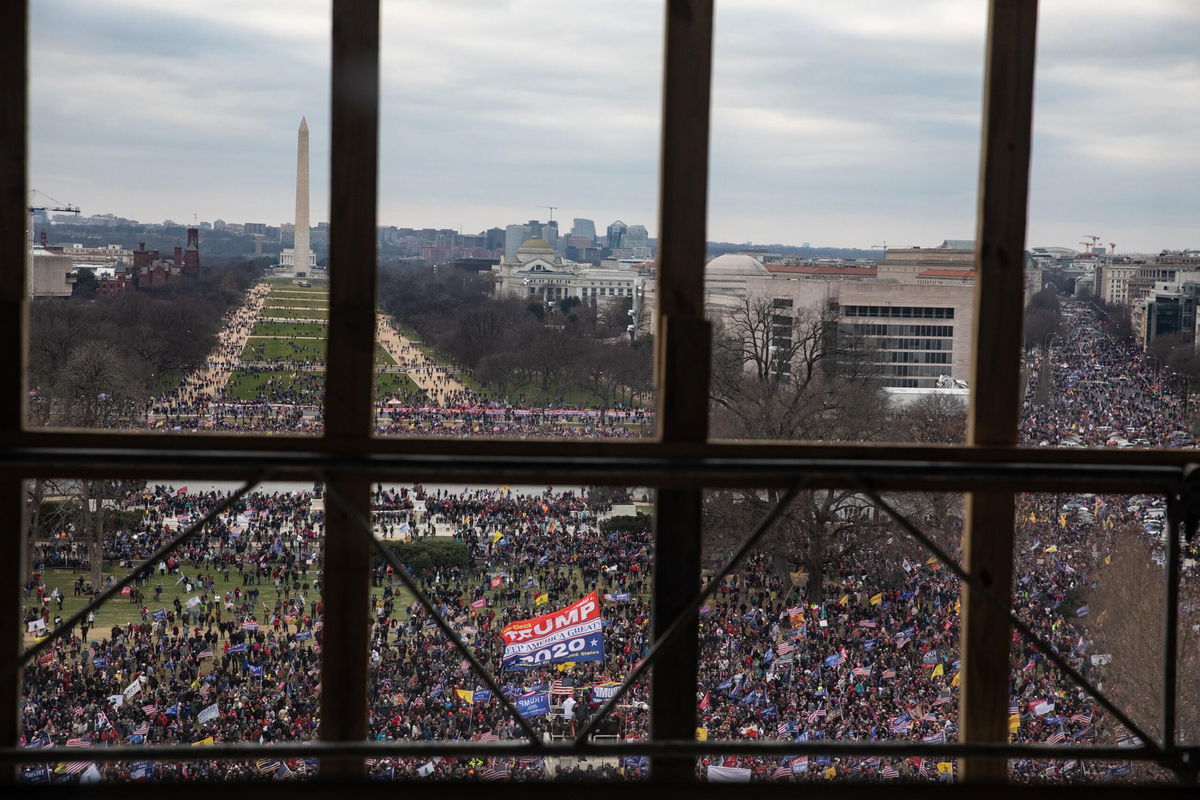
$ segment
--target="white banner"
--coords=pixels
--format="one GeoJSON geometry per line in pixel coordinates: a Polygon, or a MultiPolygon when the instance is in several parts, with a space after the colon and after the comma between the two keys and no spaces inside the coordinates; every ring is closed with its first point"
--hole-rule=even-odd
{"type": "Polygon", "coordinates": [[[219,715],[219,703],[215,703],[201,711],[197,718],[199,723],[203,724],[211,720],[216,719],[219,715]]]}
{"type": "Polygon", "coordinates": [[[751,779],[751,770],[747,768],[728,767],[711,765],[707,769],[707,778],[710,783],[722,782],[741,783],[748,783],[751,779]]]}

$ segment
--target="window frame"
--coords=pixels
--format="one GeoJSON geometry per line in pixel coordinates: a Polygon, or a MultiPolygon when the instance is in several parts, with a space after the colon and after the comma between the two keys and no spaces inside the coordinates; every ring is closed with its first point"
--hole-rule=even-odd
{"type": "MultiPolygon", "coordinates": [[[[656,369],[658,437],[628,442],[383,439],[372,434],[379,85],[379,0],[332,0],[332,66],[330,305],[324,437],[144,434],[29,429],[25,425],[25,230],[28,85],[28,2],[0,4],[0,117],[0,263],[20,266],[0,271],[0,367],[20,377],[0,390],[0,520],[10,532],[23,526],[23,479],[39,475],[146,474],[176,477],[252,478],[268,468],[274,477],[325,477],[347,503],[328,515],[325,559],[326,613],[321,737],[324,742],[361,744],[366,736],[368,545],[351,533],[355,515],[369,515],[369,485],[378,479],[514,481],[564,480],[601,484],[637,483],[657,487],[656,552],[673,554],[655,561],[653,609],[656,639],[681,614],[695,592],[703,486],[788,486],[803,478],[829,485],[869,485],[877,490],[934,488],[970,491],[964,540],[967,570],[1006,602],[1011,593],[1014,491],[1086,486],[1116,491],[1162,490],[1183,481],[1191,457],[1182,451],[1069,451],[1017,447],[1020,339],[1037,0],[989,0],[977,227],[974,338],[968,442],[966,446],[852,445],[709,441],[707,404],[693,401],[707,395],[711,327],[704,317],[704,290],[713,14],[713,0],[666,1],[661,144],[656,369]]],[[[962,743],[999,746],[1007,743],[1009,623],[979,592],[963,587],[960,725],[962,743]]],[[[651,676],[653,740],[690,741],[695,725],[696,623],[693,617],[651,676]]],[[[6,536],[0,585],[12,589],[0,603],[0,665],[19,661],[22,647],[18,613],[22,536],[6,536]]],[[[19,671],[0,673],[0,747],[11,748],[19,738],[19,671]]],[[[960,777],[967,781],[1005,781],[1006,759],[975,749],[960,760],[960,777]]],[[[693,755],[650,750],[655,780],[694,781],[693,755]]],[[[361,777],[362,757],[332,754],[321,757],[322,777],[361,777]]]]}

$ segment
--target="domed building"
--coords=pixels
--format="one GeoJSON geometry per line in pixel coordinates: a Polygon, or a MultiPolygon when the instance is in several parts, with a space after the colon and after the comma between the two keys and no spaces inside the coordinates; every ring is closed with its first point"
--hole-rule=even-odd
{"type": "Polygon", "coordinates": [[[650,279],[647,264],[595,266],[577,263],[561,258],[547,241],[537,238],[525,240],[517,249],[513,259],[504,258],[493,268],[497,296],[538,297],[547,302],[573,297],[592,303],[623,297],[640,300],[650,279]]]}
{"type": "Polygon", "coordinates": [[[747,295],[756,279],[771,279],[771,274],[761,261],[751,255],[739,253],[720,255],[708,262],[705,267],[706,305],[712,308],[734,305],[747,295]]]}

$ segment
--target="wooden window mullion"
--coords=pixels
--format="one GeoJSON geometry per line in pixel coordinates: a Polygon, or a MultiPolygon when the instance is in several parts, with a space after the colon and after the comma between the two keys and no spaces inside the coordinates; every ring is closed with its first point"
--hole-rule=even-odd
{"type": "MultiPolygon", "coordinates": [[[[1037,0],[992,0],[990,4],[984,87],[983,128],[977,231],[977,267],[968,444],[1010,447],[1016,446],[1020,403],[1019,365],[1021,352],[1025,246],[1037,9],[1037,0]]],[[[960,742],[1007,743],[1010,670],[1010,626],[1005,618],[966,586],[962,587],[961,646],[960,742]]],[[[1011,605],[1014,522],[1014,495],[1009,491],[977,491],[968,496],[964,537],[965,568],[1007,605],[1011,605]]],[[[967,758],[960,761],[960,777],[973,782],[1007,780],[1007,761],[995,758],[967,758]]]]}
{"type": "MultiPolygon", "coordinates": [[[[331,192],[329,261],[330,299],[325,408],[325,436],[328,442],[356,450],[368,448],[373,434],[379,66],[379,0],[334,0],[332,10],[331,192]]],[[[370,541],[355,529],[354,517],[370,518],[369,479],[359,476],[330,480],[341,502],[327,501],[322,595],[325,605],[322,654],[321,739],[358,742],[366,738],[370,541]]],[[[320,770],[325,777],[349,777],[363,774],[362,759],[323,759],[320,770]]]]}
{"type": "MultiPolygon", "coordinates": [[[[713,8],[712,0],[679,0],[666,3],[666,12],[660,171],[657,358],[658,428],[661,442],[702,444],[707,440],[711,328],[704,316],[704,289],[713,8]]],[[[654,639],[662,636],[696,592],[700,575],[702,491],[698,488],[660,490],[656,496],[655,553],[652,617],[654,639]]],[[[651,677],[651,735],[656,739],[693,739],[696,724],[697,620],[693,621],[662,653],[651,677]]],[[[694,758],[660,757],[651,760],[651,774],[655,781],[689,782],[695,779],[694,758]]]]}

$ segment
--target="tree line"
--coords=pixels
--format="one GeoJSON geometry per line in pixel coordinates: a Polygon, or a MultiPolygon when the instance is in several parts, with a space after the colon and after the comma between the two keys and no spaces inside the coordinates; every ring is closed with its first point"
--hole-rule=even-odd
{"type": "Polygon", "coordinates": [[[236,262],[206,266],[200,278],[179,278],[161,286],[126,291],[108,296],[82,292],[69,298],[36,298],[30,303],[28,367],[29,407],[32,424],[80,427],[105,427],[135,421],[150,398],[175,384],[184,373],[201,365],[215,346],[225,313],[238,304],[262,271],[260,262],[236,262]]]}
{"type": "Polygon", "coordinates": [[[481,383],[488,398],[520,403],[524,396],[568,402],[568,398],[590,397],[589,405],[609,407],[632,406],[645,399],[652,388],[652,346],[649,336],[631,342],[626,330],[629,321],[630,298],[616,298],[593,305],[570,297],[547,304],[536,298],[493,297],[491,277],[454,269],[431,270],[403,265],[381,265],[378,294],[380,307],[400,324],[418,334],[422,341],[470,372],[481,383]]]}

